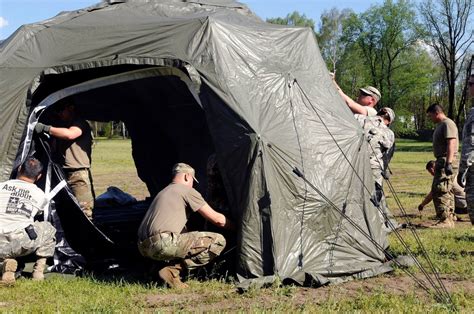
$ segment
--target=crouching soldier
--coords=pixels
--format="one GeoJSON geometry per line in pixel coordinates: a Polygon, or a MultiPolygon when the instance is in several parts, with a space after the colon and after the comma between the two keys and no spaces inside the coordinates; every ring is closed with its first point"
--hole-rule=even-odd
{"type": "MultiPolygon", "coordinates": [[[[452,192],[454,195],[454,201],[455,207],[453,219],[456,220],[458,219],[456,214],[462,214],[467,212],[467,208],[466,195],[463,188],[455,182],[452,186],[452,192]]],[[[427,204],[428,205],[433,199],[431,190],[425,197],[422,202],[418,206],[418,210],[421,212],[427,204]]],[[[426,170],[434,177],[435,173],[435,169],[436,161],[431,159],[426,165],[426,170]]],[[[436,219],[441,219],[441,216],[437,216],[436,219]]],[[[459,178],[459,173],[458,176],[459,178]]]]}
{"type": "Polygon", "coordinates": [[[40,162],[34,158],[28,158],[19,169],[17,179],[0,183],[0,256],[2,275],[2,284],[10,285],[15,283],[15,273],[18,265],[15,258],[32,254],[36,255],[37,259],[33,269],[33,280],[43,280],[45,275],[43,273],[46,266],[46,258],[53,256],[56,242],[55,237],[55,228],[48,222],[34,221],[35,215],[47,205],[48,200],[44,192],[34,184],[41,176],[42,166],[40,162]]]}
{"type": "Polygon", "coordinates": [[[184,269],[193,269],[207,264],[221,253],[225,246],[226,242],[223,236],[217,233],[209,232],[187,232],[186,223],[189,217],[193,212],[197,212],[216,226],[228,229],[234,229],[233,223],[222,214],[217,212],[208,205],[199,192],[192,187],[195,179],[195,170],[190,166],[183,163],[177,163],[172,170],[173,178],[171,184],[158,193],[147,212],[138,230],[138,249],[143,256],[158,261],[165,262],[166,266],[161,269],[158,274],[170,288],[184,288],[188,287],[180,279],[180,271],[184,269]]]}

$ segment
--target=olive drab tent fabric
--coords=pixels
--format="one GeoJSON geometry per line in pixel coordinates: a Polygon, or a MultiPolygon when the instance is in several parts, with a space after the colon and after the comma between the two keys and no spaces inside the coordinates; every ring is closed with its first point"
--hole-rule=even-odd
{"type": "MultiPolygon", "coordinates": [[[[48,20],[23,26],[0,44],[0,180],[8,180],[27,155],[34,152],[34,125],[53,104],[65,97],[73,97],[77,109],[90,121],[124,121],[130,131],[134,158],[139,176],[149,187],[160,188],[169,180],[169,170],[174,162],[186,161],[196,166],[201,191],[205,191],[205,170],[207,157],[215,151],[230,207],[229,215],[237,222],[237,273],[243,278],[262,280],[274,276],[319,284],[332,283],[369,276],[385,271],[383,248],[387,248],[387,232],[371,200],[374,185],[368,161],[368,149],[360,127],[334,87],[311,29],[269,24],[256,17],[245,5],[229,0],[132,0],[104,2],[78,11],[63,12],[48,20]]],[[[87,230],[71,232],[82,238],[87,237],[87,230]]],[[[57,208],[62,221],[68,215],[57,208]]]]}

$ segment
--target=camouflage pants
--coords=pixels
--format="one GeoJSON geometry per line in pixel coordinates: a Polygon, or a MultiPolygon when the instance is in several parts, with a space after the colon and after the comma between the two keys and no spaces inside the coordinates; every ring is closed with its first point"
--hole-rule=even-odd
{"type": "Polygon", "coordinates": [[[446,157],[441,157],[437,158],[435,166],[435,172],[432,183],[432,187],[431,189],[433,198],[433,202],[435,209],[437,218],[441,220],[445,220],[450,214],[454,213],[454,196],[453,189],[454,179],[456,175],[458,167],[457,162],[453,161],[453,175],[447,176],[445,172],[446,157]]]}
{"type": "Polygon", "coordinates": [[[468,170],[466,176],[466,183],[465,190],[466,194],[467,208],[470,220],[473,225],[474,225],[474,166],[471,166],[468,170]]]}
{"type": "MultiPolygon", "coordinates": [[[[383,185],[383,180],[382,171],[381,167],[373,167],[371,168],[374,180],[374,181],[382,187],[383,185]]],[[[371,166],[373,166],[372,164],[371,166]]]]}
{"type": "Polygon", "coordinates": [[[24,228],[4,234],[0,234],[0,260],[8,258],[14,258],[29,255],[34,253],[37,257],[51,257],[54,253],[56,241],[55,237],[56,229],[48,222],[41,222],[37,221],[33,224],[37,237],[35,240],[31,240],[24,228]]]}
{"type": "Polygon", "coordinates": [[[94,206],[94,201],[95,197],[93,188],[92,179],[90,172],[90,169],[86,168],[74,170],[75,169],[65,169],[65,171],[67,182],[80,205],[82,210],[91,212],[94,206]]]}
{"type": "Polygon", "coordinates": [[[166,232],[158,234],[138,243],[138,249],[143,256],[159,261],[172,261],[181,260],[184,266],[191,269],[208,264],[211,260],[220,255],[226,244],[225,238],[221,234],[210,232],[191,232],[179,234],[170,232],[166,232]]]}
{"type": "Polygon", "coordinates": [[[400,225],[395,219],[387,204],[383,189],[383,186],[379,183],[383,183],[383,178],[384,177],[380,176],[381,180],[376,180],[375,187],[376,198],[379,204],[379,207],[384,214],[383,216],[383,214],[379,212],[380,217],[381,221],[386,227],[389,231],[392,231],[392,229],[396,229],[400,227],[400,225]]]}
{"type": "Polygon", "coordinates": [[[458,210],[460,211],[467,210],[467,206],[466,195],[464,188],[463,188],[457,184],[456,180],[454,180],[453,187],[452,191],[453,191],[455,202],[455,208],[456,214],[458,210]]]}

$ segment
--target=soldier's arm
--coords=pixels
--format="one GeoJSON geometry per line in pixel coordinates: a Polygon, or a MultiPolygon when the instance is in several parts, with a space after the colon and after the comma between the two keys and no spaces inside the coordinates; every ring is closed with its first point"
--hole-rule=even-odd
{"type": "Polygon", "coordinates": [[[67,140],[74,140],[82,135],[82,131],[79,127],[75,126],[72,126],[68,128],[64,128],[51,126],[50,131],[49,129],[49,134],[57,138],[67,140]]]}
{"type": "Polygon", "coordinates": [[[432,192],[430,191],[425,197],[421,204],[419,204],[423,207],[430,203],[431,202],[433,198],[432,197],[432,192]]]}
{"type": "Polygon", "coordinates": [[[335,81],[334,82],[339,93],[342,98],[343,98],[347,105],[354,114],[359,114],[367,116],[368,112],[366,107],[361,105],[353,100],[342,91],[342,90],[335,81]]]}
{"type": "Polygon", "coordinates": [[[473,164],[474,158],[474,125],[473,121],[468,121],[465,125],[463,131],[462,146],[460,164],[460,173],[464,172],[465,170],[473,164]]]}
{"type": "Polygon", "coordinates": [[[394,147],[395,139],[393,131],[387,128],[379,128],[379,132],[383,135],[379,141],[379,144],[383,147],[385,151],[389,151],[394,147]]]}
{"type": "Polygon", "coordinates": [[[452,163],[454,159],[454,155],[456,150],[457,143],[457,139],[455,138],[448,138],[447,141],[447,163],[452,163]]]}
{"type": "Polygon", "coordinates": [[[218,212],[213,209],[206,203],[206,204],[196,211],[200,214],[207,220],[213,224],[217,226],[226,229],[232,230],[236,229],[232,221],[222,214],[218,212]]]}

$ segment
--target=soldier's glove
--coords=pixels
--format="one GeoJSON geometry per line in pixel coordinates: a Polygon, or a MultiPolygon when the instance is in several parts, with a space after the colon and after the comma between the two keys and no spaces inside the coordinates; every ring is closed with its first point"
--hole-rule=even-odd
{"type": "Polygon", "coordinates": [[[34,131],[39,134],[41,133],[45,133],[49,134],[50,129],[51,127],[50,125],[46,125],[42,123],[38,122],[35,126],[34,131]]]}
{"type": "Polygon", "coordinates": [[[466,183],[466,179],[467,169],[460,172],[458,173],[457,177],[457,181],[458,185],[464,188],[466,183]]]}
{"type": "Polygon", "coordinates": [[[382,170],[381,174],[382,176],[385,180],[389,180],[389,179],[391,175],[391,173],[389,169],[384,169],[386,170],[382,170]]]}
{"type": "Polygon", "coordinates": [[[451,176],[453,173],[452,163],[447,163],[445,166],[445,173],[447,176],[451,176]]]}
{"type": "Polygon", "coordinates": [[[378,132],[377,129],[373,128],[369,130],[367,134],[367,140],[369,141],[376,135],[377,135],[378,132]]]}
{"type": "Polygon", "coordinates": [[[420,204],[419,206],[418,204],[418,210],[421,211],[424,209],[424,205],[420,204]]]}

